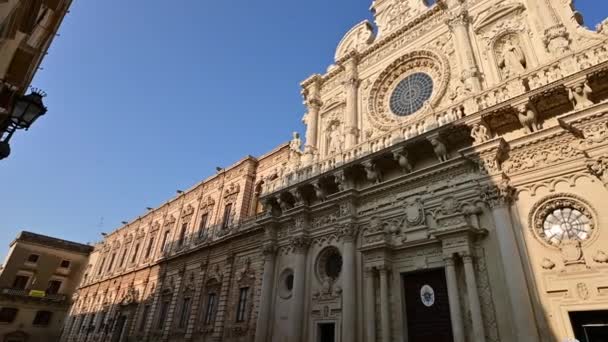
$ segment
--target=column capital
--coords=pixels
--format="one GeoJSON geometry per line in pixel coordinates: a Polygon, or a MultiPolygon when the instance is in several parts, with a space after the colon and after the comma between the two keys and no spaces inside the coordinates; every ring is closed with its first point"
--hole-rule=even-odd
{"type": "Polygon", "coordinates": [[[323,104],[322,100],[320,98],[314,97],[310,97],[312,98],[308,98],[305,100],[305,104],[308,109],[312,111],[319,111],[323,104]]]}
{"type": "Polygon", "coordinates": [[[443,259],[446,266],[452,266],[452,268],[455,264],[455,261],[454,256],[444,256],[443,259]]]}
{"type": "Polygon", "coordinates": [[[274,257],[278,251],[278,247],[276,242],[274,241],[268,241],[263,244],[262,250],[262,254],[267,257],[274,257]]]}
{"type": "Polygon", "coordinates": [[[299,236],[295,236],[291,238],[290,243],[294,250],[294,253],[298,253],[302,254],[306,252],[310,246],[312,241],[311,241],[310,237],[309,237],[305,235],[301,235],[299,236]]]}
{"type": "Polygon", "coordinates": [[[463,8],[462,8],[452,13],[451,13],[450,17],[445,21],[448,26],[450,30],[454,30],[455,27],[462,26],[467,27],[471,21],[471,19],[469,15],[467,10],[463,8]]]}
{"type": "Polygon", "coordinates": [[[513,200],[515,196],[515,188],[511,186],[508,180],[504,180],[498,184],[493,184],[485,186],[482,190],[481,197],[488,205],[491,208],[506,206],[510,204],[513,200]]]}
{"type": "Polygon", "coordinates": [[[463,261],[463,263],[468,264],[472,264],[474,259],[474,257],[469,253],[461,253],[461,257],[463,261]]]}
{"type": "Polygon", "coordinates": [[[339,236],[344,239],[344,242],[353,242],[355,241],[358,234],[359,228],[357,224],[353,223],[347,223],[338,227],[338,236],[339,236]]]}

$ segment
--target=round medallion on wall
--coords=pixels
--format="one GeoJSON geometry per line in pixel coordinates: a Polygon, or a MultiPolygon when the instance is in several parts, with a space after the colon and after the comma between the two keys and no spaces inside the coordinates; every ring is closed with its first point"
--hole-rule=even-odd
{"type": "Polygon", "coordinates": [[[408,53],[399,58],[383,71],[374,82],[371,88],[368,106],[368,117],[373,125],[377,128],[386,131],[405,123],[420,119],[432,114],[432,108],[437,105],[445,93],[448,84],[450,72],[448,60],[436,53],[426,50],[408,53]]]}
{"type": "Polygon", "coordinates": [[[316,265],[316,269],[318,277],[321,282],[328,280],[332,282],[336,281],[341,273],[342,267],[342,257],[339,250],[335,247],[331,246],[324,249],[319,255],[316,265]]]}
{"type": "Polygon", "coordinates": [[[529,223],[538,239],[549,246],[559,247],[566,241],[574,241],[583,244],[589,241],[595,237],[595,215],[590,205],[585,201],[575,196],[564,194],[557,194],[546,198],[537,203],[532,209],[530,213],[529,223]]]}
{"type": "Polygon", "coordinates": [[[430,307],[434,305],[435,301],[435,296],[434,289],[429,285],[424,285],[421,287],[420,294],[421,300],[423,304],[427,307],[430,307]]]}

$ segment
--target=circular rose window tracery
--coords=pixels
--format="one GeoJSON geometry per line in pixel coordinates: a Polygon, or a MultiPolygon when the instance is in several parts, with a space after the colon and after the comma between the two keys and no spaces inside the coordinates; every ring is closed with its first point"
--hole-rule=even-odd
{"type": "Polygon", "coordinates": [[[368,105],[368,117],[373,125],[377,128],[386,131],[404,124],[410,123],[414,120],[419,120],[433,113],[429,110],[424,109],[437,106],[445,93],[447,88],[450,73],[449,64],[445,58],[431,51],[423,50],[409,53],[397,59],[378,76],[371,87],[368,105]]]}
{"type": "Polygon", "coordinates": [[[595,225],[593,212],[590,206],[582,199],[564,194],[559,194],[544,199],[535,205],[530,214],[530,224],[534,231],[535,235],[543,242],[551,246],[559,246],[565,241],[579,241],[583,244],[593,238],[595,225]]]}
{"type": "Polygon", "coordinates": [[[341,273],[342,267],[342,257],[339,250],[335,247],[328,247],[321,252],[318,258],[316,265],[317,274],[319,278],[322,282],[326,280],[333,282],[337,280],[341,273]]]}

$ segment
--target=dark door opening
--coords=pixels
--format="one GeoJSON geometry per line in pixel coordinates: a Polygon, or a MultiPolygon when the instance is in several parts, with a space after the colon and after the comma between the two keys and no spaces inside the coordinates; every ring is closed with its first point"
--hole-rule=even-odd
{"type": "Polygon", "coordinates": [[[573,330],[576,338],[581,342],[608,342],[608,310],[600,310],[598,311],[588,311],[570,312],[569,314],[573,330]]]}
{"type": "Polygon", "coordinates": [[[119,316],[119,317],[115,327],[111,342],[120,342],[124,329],[126,323],[127,317],[123,315],[119,316]]]}
{"type": "Polygon", "coordinates": [[[406,306],[407,328],[409,337],[409,341],[453,342],[452,330],[447,288],[444,269],[435,270],[406,274],[403,275],[403,284],[405,296],[406,306]]]}
{"type": "Polygon", "coordinates": [[[318,342],[335,342],[335,323],[321,323],[319,324],[318,325],[318,342]]]}

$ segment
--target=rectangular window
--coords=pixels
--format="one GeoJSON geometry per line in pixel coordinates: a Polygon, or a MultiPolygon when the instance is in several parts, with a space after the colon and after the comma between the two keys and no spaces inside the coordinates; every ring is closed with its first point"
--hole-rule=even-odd
{"type": "Polygon", "coordinates": [[[169,237],[170,231],[166,231],[163,236],[162,244],[161,245],[161,250],[159,251],[163,252],[167,249],[166,248],[167,241],[169,237]]]}
{"type": "Polygon", "coordinates": [[[135,263],[137,255],[138,255],[139,248],[139,244],[140,243],[136,244],[132,255],[131,262],[131,263],[135,263]]]}
{"type": "Polygon", "coordinates": [[[14,280],[13,285],[12,287],[15,289],[22,289],[20,290],[26,289],[27,286],[29,281],[29,277],[27,276],[21,275],[17,275],[14,280]]]}
{"type": "Polygon", "coordinates": [[[60,266],[60,268],[64,268],[66,269],[70,267],[71,262],[68,260],[62,260],[60,266]]]}
{"type": "Polygon", "coordinates": [[[146,259],[150,256],[154,243],[155,239],[154,236],[152,236],[149,241],[146,249],[145,258],[146,259]]]}
{"type": "Polygon", "coordinates": [[[124,250],[123,250],[119,266],[121,268],[123,267],[125,262],[130,245],[131,244],[127,244],[126,246],[125,244],[124,250]]]}
{"type": "Polygon", "coordinates": [[[105,257],[104,257],[101,262],[100,266],[98,270],[98,274],[99,276],[102,272],[104,267],[105,261],[105,257]]]}
{"type": "Polygon", "coordinates": [[[211,324],[213,321],[215,308],[216,300],[216,294],[214,293],[209,293],[208,296],[207,302],[207,306],[205,316],[204,324],[207,325],[211,324]]]}
{"type": "Polygon", "coordinates": [[[182,305],[178,324],[178,328],[185,328],[188,322],[189,314],[190,316],[191,304],[191,299],[189,298],[184,298],[183,301],[182,305]]]}
{"type": "Polygon", "coordinates": [[[47,294],[56,294],[59,292],[62,282],[58,280],[53,280],[49,281],[46,291],[47,294]]]}
{"type": "Polygon", "coordinates": [[[107,311],[103,311],[101,314],[98,327],[97,328],[97,332],[101,332],[105,324],[105,320],[107,315],[107,311]]]}
{"type": "Polygon", "coordinates": [[[230,219],[231,219],[232,205],[231,203],[230,203],[225,206],[225,207],[222,224],[222,228],[226,228],[231,224],[230,219]]]}
{"type": "Polygon", "coordinates": [[[145,304],[143,311],[139,327],[139,331],[142,332],[144,331],[148,317],[150,308],[150,306],[148,303],[146,306],[145,304]]]}
{"type": "Polygon", "coordinates": [[[237,314],[236,321],[239,322],[244,322],[245,320],[246,314],[247,298],[249,289],[250,288],[246,287],[240,289],[239,300],[237,310],[237,314]]]}
{"type": "Polygon", "coordinates": [[[32,324],[34,325],[41,326],[45,326],[49,325],[52,316],[52,312],[48,311],[38,311],[34,319],[32,324]]]}
{"type": "Polygon", "coordinates": [[[186,230],[187,232],[188,223],[183,223],[181,228],[178,241],[178,245],[179,247],[183,246],[185,240],[186,230]]]}
{"type": "Polygon", "coordinates": [[[161,331],[164,326],[164,325],[166,318],[169,305],[169,300],[163,300],[161,303],[159,314],[159,318],[157,328],[161,331]]]}
{"type": "Polygon", "coordinates": [[[107,266],[107,268],[106,272],[110,272],[112,268],[115,261],[116,253],[113,253],[111,256],[110,261],[107,266]]]}
{"type": "Polygon", "coordinates": [[[4,307],[0,309],[0,323],[12,323],[16,318],[19,309],[15,308],[4,307]]]}
{"type": "Polygon", "coordinates": [[[208,214],[206,213],[202,215],[201,218],[199,226],[199,237],[202,236],[207,225],[208,218],[208,214]]]}
{"type": "Polygon", "coordinates": [[[30,263],[36,264],[37,263],[39,259],[39,255],[35,254],[30,254],[28,257],[27,262],[30,263]]]}

